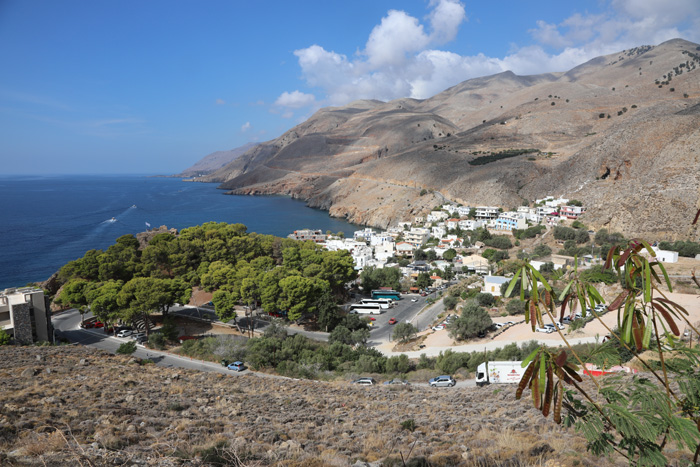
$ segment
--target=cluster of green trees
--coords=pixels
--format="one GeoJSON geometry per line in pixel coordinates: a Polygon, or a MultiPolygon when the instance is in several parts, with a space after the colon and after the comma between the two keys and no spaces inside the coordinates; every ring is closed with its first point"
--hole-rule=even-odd
{"type": "Polygon", "coordinates": [[[689,241],[677,241],[672,243],[670,242],[659,242],[659,249],[678,252],[679,256],[686,257],[694,257],[700,253],[700,243],[689,241]]]}
{"type": "Polygon", "coordinates": [[[523,230],[518,229],[514,229],[512,232],[513,236],[517,239],[524,239],[533,238],[545,231],[546,231],[546,227],[541,224],[537,224],[537,225],[529,227],[523,230]]]}
{"type": "Polygon", "coordinates": [[[590,241],[590,236],[586,230],[578,229],[562,226],[556,226],[553,230],[553,234],[555,239],[564,241],[573,240],[577,244],[584,244],[590,241]]]}
{"type": "Polygon", "coordinates": [[[488,313],[480,304],[488,302],[493,303],[493,296],[489,294],[478,294],[476,300],[469,300],[462,306],[460,315],[448,325],[448,332],[450,336],[458,340],[463,340],[479,336],[486,332],[492,327],[493,323],[488,313]],[[490,297],[491,300],[486,300],[490,297]]]}
{"type": "Polygon", "coordinates": [[[217,314],[224,320],[235,318],[234,306],[259,304],[265,312],[287,311],[289,319],[295,320],[307,313],[319,313],[318,305],[325,297],[344,298],[346,283],[357,278],[352,258],[347,251],[327,252],[312,242],[304,242],[247,232],[245,225],[210,222],[182,230],[179,235],[159,233],[142,250],[133,234],[122,236],[105,251],[91,249],[82,257],[65,265],[59,272],[58,279],[63,288],[56,302],[84,310],[88,307],[99,318],[108,322],[128,322],[154,312],[166,314],[173,303],[187,303],[193,286],[200,286],[213,293],[213,300],[217,314]]]}
{"type": "Polygon", "coordinates": [[[470,161],[468,161],[470,165],[483,165],[500,160],[527,154],[535,153],[539,153],[541,151],[537,149],[508,149],[496,153],[492,153],[489,155],[477,157],[470,161]]]}

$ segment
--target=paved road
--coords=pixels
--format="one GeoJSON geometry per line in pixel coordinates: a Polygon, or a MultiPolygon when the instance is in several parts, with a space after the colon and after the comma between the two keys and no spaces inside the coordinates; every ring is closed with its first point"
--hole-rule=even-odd
{"type": "MultiPolygon", "coordinates": [[[[57,334],[73,342],[114,353],[122,343],[128,342],[129,338],[119,338],[105,334],[101,328],[93,329],[79,329],[80,315],[77,310],[72,309],[53,316],[52,320],[57,334]]],[[[181,368],[240,376],[251,373],[249,370],[240,373],[228,370],[218,364],[196,360],[186,357],[178,356],[170,353],[153,350],[137,345],[137,350],[133,355],[140,358],[153,360],[158,366],[177,368],[181,368]]],[[[272,377],[270,375],[255,373],[259,376],[272,377]]],[[[86,314],[86,318],[90,317],[90,314],[86,314]]]]}

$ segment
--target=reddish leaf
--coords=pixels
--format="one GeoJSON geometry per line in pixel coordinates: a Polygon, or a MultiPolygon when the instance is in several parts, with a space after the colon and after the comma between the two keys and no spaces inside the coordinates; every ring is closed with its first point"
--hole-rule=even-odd
{"type": "Polygon", "coordinates": [[[657,303],[651,303],[662,315],[668,324],[672,331],[675,336],[680,336],[680,332],[675,322],[671,316],[665,308],[661,305],[657,303]]]}
{"type": "Polygon", "coordinates": [[[625,289],[618,296],[608,307],[610,310],[614,310],[619,308],[626,299],[630,293],[630,291],[625,289]]]}
{"type": "Polygon", "coordinates": [[[564,366],[567,360],[567,356],[566,351],[562,350],[555,360],[556,365],[560,367],[564,366]]]}

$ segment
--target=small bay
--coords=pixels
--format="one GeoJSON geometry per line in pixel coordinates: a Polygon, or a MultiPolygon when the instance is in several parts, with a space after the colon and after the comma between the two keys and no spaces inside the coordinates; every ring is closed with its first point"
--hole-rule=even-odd
{"type": "Polygon", "coordinates": [[[67,262],[80,257],[89,249],[107,249],[120,235],[133,234],[164,225],[179,230],[210,221],[245,224],[249,231],[283,237],[295,230],[306,228],[350,234],[359,227],[329,216],[327,212],[307,207],[304,202],[281,196],[228,196],[214,184],[184,182],[180,179],[130,175],[65,176],[38,176],[0,177],[0,207],[2,214],[0,225],[0,290],[45,280],[67,262]]]}

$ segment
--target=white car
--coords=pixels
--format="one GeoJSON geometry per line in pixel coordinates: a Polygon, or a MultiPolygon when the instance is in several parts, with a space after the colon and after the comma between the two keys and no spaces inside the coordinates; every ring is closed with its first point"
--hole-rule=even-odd
{"type": "Polygon", "coordinates": [[[133,331],[131,330],[121,330],[117,335],[116,337],[122,337],[122,338],[131,336],[133,333],[133,331]]]}
{"type": "MultiPolygon", "coordinates": [[[[552,330],[556,330],[555,325],[551,323],[546,323],[548,324],[544,324],[544,327],[551,328],[552,330]]],[[[556,323],[556,327],[563,330],[565,327],[565,325],[560,323],[556,323]]]]}
{"type": "Polygon", "coordinates": [[[446,328],[445,324],[441,324],[434,326],[432,329],[435,331],[441,330],[446,328]]]}
{"type": "Polygon", "coordinates": [[[554,332],[554,328],[552,327],[537,327],[536,330],[538,332],[546,333],[550,333],[554,332]]]}
{"type": "Polygon", "coordinates": [[[412,302],[416,302],[419,301],[415,298],[412,298],[411,300],[412,302]]]}

